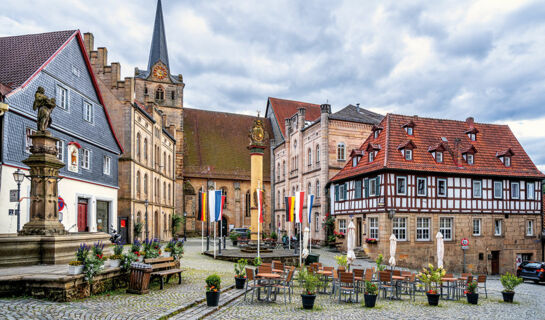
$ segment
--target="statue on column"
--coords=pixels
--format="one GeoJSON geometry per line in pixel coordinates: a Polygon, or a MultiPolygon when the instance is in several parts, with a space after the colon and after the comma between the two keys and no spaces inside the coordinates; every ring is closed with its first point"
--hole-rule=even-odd
{"type": "Polygon", "coordinates": [[[37,121],[37,131],[46,131],[46,129],[50,127],[51,123],[51,114],[56,105],[56,101],[55,98],[48,98],[45,94],[45,89],[40,86],[37,90],[35,94],[35,100],[33,106],[34,111],[38,110],[37,121]]]}

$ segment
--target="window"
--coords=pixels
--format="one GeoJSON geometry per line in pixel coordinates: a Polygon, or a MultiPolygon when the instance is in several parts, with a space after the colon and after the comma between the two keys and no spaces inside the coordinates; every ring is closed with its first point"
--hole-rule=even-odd
{"type": "Polygon", "coordinates": [[[511,163],[511,158],[509,156],[505,156],[504,159],[504,164],[506,167],[510,167],[511,163]]]}
{"type": "Polygon", "coordinates": [[[376,179],[372,178],[374,179],[369,179],[369,196],[376,196],[376,190],[377,188],[376,179]]]}
{"type": "Polygon", "coordinates": [[[139,171],[137,171],[136,178],[136,191],[137,197],[140,197],[141,185],[141,176],[139,171]]]}
{"type": "Polygon", "coordinates": [[[158,100],[164,100],[164,91],[160,86],[156,91],[155,95],[155,99],[158,100]]]}
{"type": "Polygon", "coordinates": [[[148,193],[148,178],[147,174],[144,174],[143,185],[144,185],[143,190],[144,188],[144,193],[147,197],[148,193]]]}
{"type": "Polygon", "coordinates": [[[345,184],[342,184],[338,185],[338,193],[339,195],[338,200],[346,200],[346,186],[345,184]]]}
{"type": "Polygon", "coordinates": [[[25,135],[25,151],[28,153],[30,153],[30,149],[32,145],[32,139],[30,136],[34,134],[35,134],[35,130],[28,128],[26,128],[25,135]]]}
{"type": "Polygon", "coordinates": [[[496,219],[494,222],[494,235],[497,236],[501,236],[502,234],[502,220],[500,219],[496,219]]]}
{"type": "Polygon", "coordinates": [[[453,240],[453,218],[440,218],[440,226],[439,230],[443,235],[445,241],[449,241],[453,240]]]}
{"type": "Polygon", "coordinates": [[[378,218],[376,217],[371,217],[373,218],[369,218],[369,238],[377,239],[378,241],[379,233],[378,218]]]}
{"type": "Polygon", "coordinates": [[[147,165],[148,155],[148,143],[147,138],[144,138],[144,143],[143,147],[144,151],[144,158],[146,162],[147,165]]]}
{"type": "Polygon", "coordinates": [[[426,196],[427,194],[427,179],[425,178],[417,178],[417,195],[420,196],[426,196]]]}
{"type": "Polygon", "coordinates": [[[410,149],[406,149],[404,150],[405,160],[410,160],[408,161],[412,160],[412,150],[410,149]]]}
{"type": "Polygon", "coordinates": [[[169,176],[170,176],[171,170],[171,156],[169,153],[168,157],[167,170],[169,176]]]}
{"type": "Polygon", "coordinates": [[[474,133],[468,133],[468,136],[471,141],[476,141],[476,134],[474,133]]]}
{"type": "Polygon", "coordinates": [[[245,197],[245,201],[246,205],[245,210],[245,215],[246,217],[250,217],[251,216],[250,209],[251,204],[250,203],[250,193],[251,192],[247,191],[245,197]]]}
{"type": "Polygon", "coordinates": [[[396,237],[398,241],[406,241],[407,239],[407,226],[406,221],[407,223],[407,218],[393,218],[392,222],[393,228],[392,232],[396,237]]]}
{"type": "Polygon", "coordinates": [[[374,160],[374,151],[370,151],[368,154],[368,156],[369,162],[373,162],[374,160]]]}
{"type": "Polygon", "coordinates": [[[344,143],[339,143],[337,146],[337,160],[340,161],[344,161],[345,159],[345,147],[344,143]]]}
{"type": "Polygon", "coordinates": [[[315,154],[316,163],[319,163],[320,161],[320,149],[319,145],[316,145],[316,156],[315,154]]]}
{"type": "Polygon", "coordinates": [[[407,127],[405,128],[408,135],[413,135],[413,128],[411,127],[407,127]]]}
{"type": "Polygon", "coordinates": [[[360,158],[359,156],[356,156],[352,158],[352,167],[356,167],[360,158]]]}
{"type": "Polygon", "coordinates": [[[63,162],[64,162],[64,145],[65,145],[64,141],[60,140],[56,142],[57,154],[57,159],[63,162]]]}
{"type": "Polygon", "coordinates": [[[438,163],[442,163],[443,161],[443,152],[436,152],[436,162],[438,163]]]}
{"type": "Polygon", "coordinates": [[[320,198],[320,192],[321,194],[320,190],[321,192],[320,187],[320,183],[318,179],[316,182],[316,188],[315,186],[316,190],[315,195],[317,199],[320,198]]]}
{"type": "Polygon", "coordinates": [[[346,233],[346,220],[344,219],[339,219],[339,232],[344,233],[346,233]]]}
{"type": "Polygon", "coordinates": [[[473,197],[476,198],[481,198],[482,196],[482,181],[480,180],[473,180],[473,197]]]}
{"type": "Polygon", "coordinates": [[[286,172],[286,168],[285,159],[283,162],[283,168],[282,172],[283,178],[285,178],[286,172]]]}
{"type": "Polygon", "coordinates": [[[467,164],[469,165],[473,165],[474,163],[474,155],[472,154],[467,154],[467,164]]]}
{"type": "Polygon", "coordinates": [[[166,196],[166,182],[163,182],[163,196],[162,200],[165,201],[166,201],[167,197],[166,196]]]}
{"type": "Polygon", "coordinates": [[[310,183],[309,181],[307,188],[307,196],[311,195],[312,189],[311,181],[310,183]]]}
{"type": "Polygon", "coordinates": [[[480,236],[481,234],[481,219],[473,219],[473,236],[480,236]]]}
{"type": "Polygon", "coordinates": [[[107,156],[104,156],[103,159],[103,173],[107,175],[110,175],[111,169],[111,157],[107,156]]]}
{"type": "Polygon", "coordinates": [[[527,199],[531,200],[535,199],[535,186],[534,182],[528,182],[527,185],[526,189],[526,193],[527,199]]]}
{"type": "Polygon", "coordinates": [[[277,168],[277,180],[280,180],[280,171],[281,173],[280,168],[280,163],[278,163],[277,168]]]}
{"type": "Polygon", "coordinates": [[[319,224],[320,220],[320,216],[319,213],[315,213],[315,231],[317,234],[320,230],[320,226],[319,224]]]}
{"type": "Polygon", "coordinates": [[[307,152],[308,155],[306,156],[308,157],[307,161],[307,165],[309,168],[312,164],[312,150],[309,148],[307,152]]]}
{"type": "Polygon", "coordinates": [[[437,182],[438,182],[437,187],[437,192],[438,196],[443,197],[445,197],[447,194],[447,180],[445,179],[438,179],[437,182]]]}
{"type": "Polygon", "coordinates": [[[138,161],[140,161],[141,153],[141,137],[140,133],[137,133],[136,140],[136,154],[138,161]]]}
{"type": "Polygon", "coordinates": [[[171,91],[171,100],[175,100],[175,91],[171,91]]]}
{"type": "Polygon", "coordinates": [[[81,167],[88,170],[90,167],[90,150],[86,149],[81,149],[82,154],[81,155],[81,167]]]}
{"type": "MultiPolygon", "coordinates": [[[[397,194],[400,195],[406,195],[407,191],[406,189],[407,185],[407,177],[397,177],[397,194]]],[[[371,187],[371,190],[373,190],[373,187],[371,187]]]]}
{"type": "Polygon", "coordinates": [[[84,120],[88,122],[92,122],[92,116],[93,112],[92,108],[92,104],[85,101],[84,100],[83,107],[83,114],[84,120]]]}
{"type": "Polygon", "coordinates": [[[294,145],[293,143],[294,147],[294,150],[296,150],[297,146],[297,140],[294,140],[294,145]]]}
{"type": "Polygon", "coordinates": [[[379,137],[380,131],[381,130],[375,130],[374,133],[374,139],[377,139],[379,137]]]}
{"type": "Polygon", "coordinates": [[[519,182],[511,182],[511,198],[514,199],[519,199],[520,195],[520,186],[519,182]]]}
{"type": "Polygon", "coordinates": [[[144,95],[147,96],[148,94],[148,90],[147,86],[144,86],[144,95]]]}
{"type": "Polygon", "coordinates": [[[430,239],[430,223],[431,219],[429,218],[419,218],[421,217],[417,218],[416,239],[418,241],[429,241],[430,239]]]}
{"type": "Polygon", "coordinates": [[[68,93],[67,89],[61,86],[57,86],[57,96],[56,100],[57,106],[61,108],[66,110],[68,106],[68,93]]]}
{"type": "Polygon", "coordinates": [[[532,220],[527,220],[526,225],[526,235],[529,236],[533,236],[534,234],[534,221],[532,220]]]}
{"type": "Polygon", "coordinates": [[[503,188],[503,184],[502,181],[494,181],[494,198],[497,199],[502,199],[503,188]]]}
{"type": "Polygon", "coordinates": [[[355,183],[355,189],[354,198],[357,199],[361,199],[362,197],[362,180],[356,180],[355,183]]]}

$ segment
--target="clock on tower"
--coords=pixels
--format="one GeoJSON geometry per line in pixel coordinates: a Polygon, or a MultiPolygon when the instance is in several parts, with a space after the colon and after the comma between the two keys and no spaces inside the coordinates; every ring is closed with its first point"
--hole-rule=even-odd
{"type": "Polygon", "coordinates": [[[153,76],[160,80],[162,80],[166,78],[168,74],[167,70],[164,66],[160,65],[156,65],[153,69],[153,76]]]}

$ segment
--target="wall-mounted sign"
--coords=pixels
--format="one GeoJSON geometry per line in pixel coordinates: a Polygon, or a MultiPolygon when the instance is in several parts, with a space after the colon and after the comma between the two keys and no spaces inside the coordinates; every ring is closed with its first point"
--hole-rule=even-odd
{"type": "Polygon", "coordinates": [[[76,172],[77,174],[79,167],[79,148],[81,148],[81,146],[76,142],[70,142],[67,149],[68,151],[68,165],[67,169],[72,172],[76,172]]]}
{"type": "Polygon", "coordinates": [[[62,197],[59,196],[58,199],[58,211],[62,211],[64,209],[65,205],[65,203],[62,197]]]}

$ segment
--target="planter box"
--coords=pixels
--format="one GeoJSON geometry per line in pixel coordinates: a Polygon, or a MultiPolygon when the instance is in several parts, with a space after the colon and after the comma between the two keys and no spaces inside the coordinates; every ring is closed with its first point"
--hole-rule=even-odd
{"type": "Polygon", "coordinates": [[[366,307],[371,308],[375,307],[376,302],[377,298],[377,295],[364,294],[364,298],[365,304],[366,307]]]}
{"type": "Polygon", "coordinates": [[[109,260],[109,266],[113,268],[115,268],[120,267],[121,263],[121,260],[120,259],[116,259],[114,260],[109,260]]]}
{"type": "Polygon", "coordinates": [[[69,275],[75,275],[82,274],[84,266],[83,265],[75,266],[69,265],[68,272],[69,275]]]}

